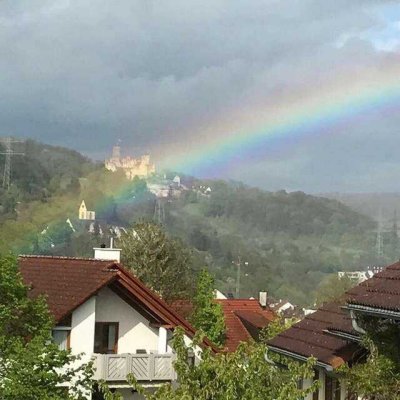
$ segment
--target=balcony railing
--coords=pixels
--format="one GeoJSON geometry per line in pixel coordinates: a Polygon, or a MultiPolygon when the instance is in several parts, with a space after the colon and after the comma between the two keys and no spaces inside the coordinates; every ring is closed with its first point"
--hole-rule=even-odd
{"type": "Polygon", "coordinates": [[[175,358],[175,354],[133,354],[127,353],[125,354],[94,354],[95,379],[102,379],[106,381],[126,381],[127,374],[132,374],[139,381],[169,381],[177,379],[173,366],[173,362],[175,358]]]}

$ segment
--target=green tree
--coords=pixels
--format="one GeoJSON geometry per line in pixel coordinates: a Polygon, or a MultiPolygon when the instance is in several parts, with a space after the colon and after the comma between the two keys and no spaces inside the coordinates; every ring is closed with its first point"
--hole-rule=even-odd
{"type": "Polygon", "coordinates": [[[332,274],[325,279],[318,287],[315,294],[315,302],[317,306],[321,305],[325,302],[329,302],[337,300],[348,290],[355,286],[356,282],[352,280],[346,276],[339,278],[336,274],[332,274]]]}
{"type": "Polygon", "coordinates": [[[194,309],[190,320],[197,329],[202,329],[210,340],[212,340],[215,344],[223,346],[225,337],[225,329],[226,329],[223,311],[221,305],[215,302],[214,297],[215,284],[214,279],[210,273],[204,269],[198,275],[196,293],[193,300],[194,309]]]}
{"type": "Polygon", "coordinates": [[[357,319],[359,323],[365,331],[361,343],[365,350],[359,357],[358,363],[354,363],[351,366],[347,365],[341,368],[342,378],[351,392],[356,393],[364,399],[373,400],[382,400],[387,399],[396,400],[400,400],[400,352],[398,344],[398,340],[400,333],[400,329],[398,325],[395,321],[366,315],[358,315],[357,319]]]}
{"type": "Polygon", "coordinates": [[[130,269],[147,285],[157,292],[167,301],[178,299],[186,298],[192,293],[191,272],[191,254],[180,241],[167,236],[162,227],[156,224],[148,222],[141,222],[135,224],[131,229],[120,238],[119,244],[122,250],[122,262],[130,269]]]}
{"type": "MultiPolygon", "coordinates": [[[[174,365],[178,376],[179,385],[168,384],[161,386],[153,395],[137,384],[132,375],[130,380],[133,387],[148,400],[253,400],[257,399],[274,400],[295,400],[305,397],[317,388],[317,382],[314,382],[310,388],[302,389],[298,388],[298,382],[303,379],[312,379],[314,375],[313,367],[315,360],[311,359],[304,363],[289,362],[286,369],[282,369],[270,364],[266,360],[267,347],[259,343],[242,343],[234,353],[226,353],[212,354],[210,350],[206,349],[202,352],[200,361],[194,365],[190,361],[190,354],[196,351],[196,346],[200,341],[199,335],[193,340],[193,345],[188,348],[184,342],[184,337],[182,329],[177,329],[174,335],[173,346],[177,354],[177,360],[174,365]]],[[[105,387],[106,400],[121,399],[118,394],[113,394],[105,387]]]]}
{"type": "Polygon", "coordinates": [[[368,349],[368,354],[365,360],[351,366],[347,365],[341,367],[340,371],[342,375],[341,379],[345,382],[349,392],[359,394],[357,395],[366,400],[400,400],[400,381],[399,364],[395,362],[392,358],[379,352],[378,348],[370,338],[365,337],[363,341],[365,348],[368,349]]]}
{"type": "Polygon", "coordinates": [[[28,298],[28,288],[23,283],[19,273],[16,259],[11,256],[0,258],[0,399],[5,400],[83,400],[91,385],[92,368],[90,364],[86,365],[73,364],[79,357],[73,356],[67,351],[59,350],[57,346],[49,340],[53,323],[48,311],[44,298],[32,299],[28,298]],[[61,384],[70,384],[70,390],[68,391],[61,384]]]}

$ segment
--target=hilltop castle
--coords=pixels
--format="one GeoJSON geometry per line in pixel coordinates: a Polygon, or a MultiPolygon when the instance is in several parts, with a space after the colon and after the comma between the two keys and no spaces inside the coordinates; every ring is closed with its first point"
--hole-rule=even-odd
{"type": "Polygon", "coordinates": [[[121,168],[124,171],[128,179],[132,179],[136,176],[140,178],[145,178],[156,172],[155,171],[155,165],[150,162],[150,155],[143,155],[139,158],[133,158],[129,156],[127,157],[121,158],[121,149],[119,145],[113,146],[112,157],[109,159],[105,160],[105,167],[106,169],[114,172],[121,168]]]}

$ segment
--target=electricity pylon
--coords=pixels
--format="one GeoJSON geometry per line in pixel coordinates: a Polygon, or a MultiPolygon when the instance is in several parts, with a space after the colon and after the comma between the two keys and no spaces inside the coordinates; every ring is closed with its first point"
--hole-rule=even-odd
{"type": "Polygon", "coordinates": [[[4,152],[0,152],[0,154],[5,155],[5,160],[3,178],[3,182],[2,186],[9,191],[11,179],[11,162],[12,156],[19,155],[24,155],[24,153],[16,152],[15,153],[12,149],[12,144],[15,143],[19,143],[23,142],[19,140],[14,140],[9,137],[5,137],[7,138],[0,138],[0,143],[4,145],[5,150],[4,152]]]}
{"type": "Polygon", "coordinates": [[[165,221],[165,212],[164,203],[162,200],[162,199],[157,198],[155,203],[154,220],[159,224],[163,224],[165,221]]]}
{"type": "Polygon", "coordinates": [[[380,260],[383,256],[383,237],[382,235],[383,225],[382,210],[380,207],[379,212],[377,228],[376,247],[377,256],[380,260]]]}

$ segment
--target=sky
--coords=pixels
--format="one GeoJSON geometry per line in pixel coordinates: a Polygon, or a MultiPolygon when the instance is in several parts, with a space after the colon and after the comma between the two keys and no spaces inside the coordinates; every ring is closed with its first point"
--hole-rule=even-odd
{"type": "Polygon", "coordinates": [[[232,179],[269,190],[302,190],[310,193],[329,192],[400,192],[400,103],[392,103],[389,108],[370,110],[347,120],[323,125],[294,139],[288,134],[273,140],[267,137],[252,147],[241,147],[237,134],[250,138],[264,127],[277,112],[284,121],[289,120],[294,108],[326,96],[336,98],[354,83],[358,87],[368,87],[370,80],[380,83],[388,70],[400,72],[400,5],[397,1],[374,0],[200,0],[0,0],[0,136],[31,137],[50,144],[73,148],[95,159],[102,159],[110,153],[113,146],[119,139],[126,155],[150,152],[158,167],[169,167],[201,177],[232,179]],[[229,157],[218,149],[217,143],[235,141],[239,144],[229,157]],[[197,163],[190,165],[193,154],[197,154],[197,163]]]}

